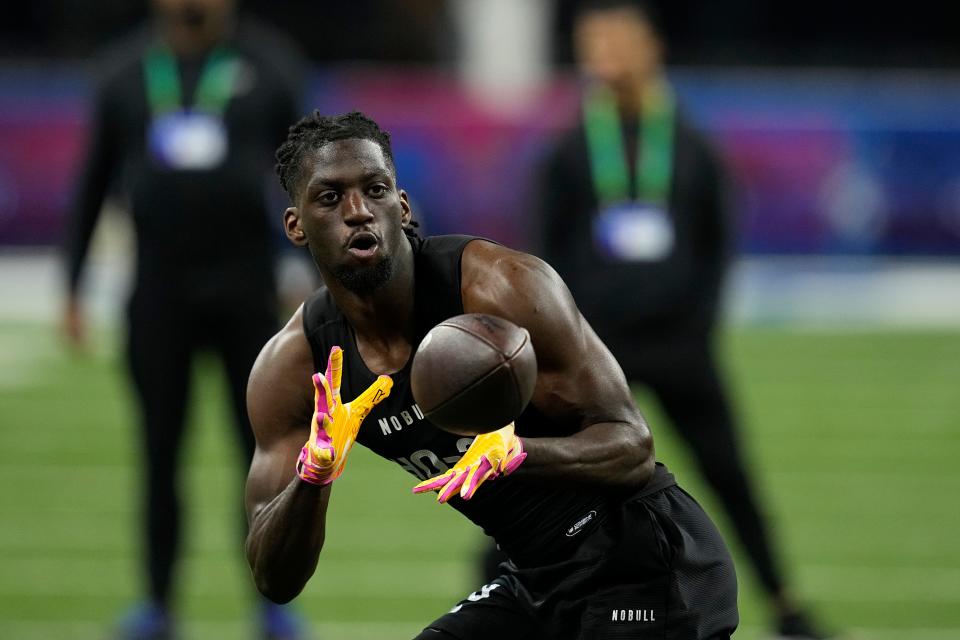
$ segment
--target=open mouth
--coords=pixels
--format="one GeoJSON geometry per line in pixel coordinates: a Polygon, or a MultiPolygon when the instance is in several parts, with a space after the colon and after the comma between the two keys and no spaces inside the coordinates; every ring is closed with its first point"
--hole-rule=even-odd
{"type": "Polygon", "coordinates": [[[347,245],[347,251],[358,257],[367,257],[373,255],[378,247],[378,240],[375,234],[366,231],[359,232],[352,236],[347,245]]]}

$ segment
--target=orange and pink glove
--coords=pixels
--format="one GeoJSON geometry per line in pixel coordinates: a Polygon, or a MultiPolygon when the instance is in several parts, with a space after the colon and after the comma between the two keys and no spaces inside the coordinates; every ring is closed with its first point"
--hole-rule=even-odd
{"type": "Polygon", "coordinates": [[[355,399],[347,404],[342,403],[340,393],[342,373],[343,351],[338,345],[331,349],[326,372],[322,375],[316,372],[313,377],[315,392],[315,411],[312,418],[310,435],[300,454],[297,464],[297,473],[302,480],[317,485],[327,485],[342,474],[349,453],[355,441],[362,422],[376,405],[388,396],[392,387],[392,379],[384,374],[355,399]]]}
{"type": "Polygon", "coordinates": [[[466,452],[453,468],[442,474],[419,483],[413,489],[414,493],[439,490],[438,501],[445,504],[457,491],[463,499],[469,500],[483,482],[494,479],[501,475],[509,475],[523,462],[527,455],[523,450],[522,440],[514,434],[514,423],[510,424],[498,430],[479,435],[474,440],[466,452]]]}

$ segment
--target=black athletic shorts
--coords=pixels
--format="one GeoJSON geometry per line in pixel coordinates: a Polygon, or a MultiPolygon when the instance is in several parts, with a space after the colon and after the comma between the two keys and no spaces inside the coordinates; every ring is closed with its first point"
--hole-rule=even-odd
{"type": "Polygon", "coordinates": [[[490,640],[597,640],[612,639],[727,640],[738,626],[737,585],[733,562],[719,532],[695,500],[675,484],[648,494],[642,493],[597,516],[574,553],[567,560],[544,566],[520,569],[511,563],[502,564],[503,575],[469,596],[419,634],[418,640],[490,640]]]}

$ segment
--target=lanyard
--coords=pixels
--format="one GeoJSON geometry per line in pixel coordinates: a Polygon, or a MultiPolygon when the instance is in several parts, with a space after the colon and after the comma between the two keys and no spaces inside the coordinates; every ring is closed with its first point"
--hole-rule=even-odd
{"type": "MultiPolygon", "coordinates": [[[[208,55],[196,87],[193,108],[217,116],[222,116],[232,95],[239,68],[236,55],[219,46],[208,55]]],[[[144,60],[144,66],[147,96],[152,112],[156,117],[188,106],[183,103],[182,85],[176,59],[167,47],[157,46],[149,50],[144,60]]]]}
{"type": "MultiPolygon", "coordinates": [[[[620,121],[614,97],[610,90],[597,86],[585,95],[583,108],[586,139],[595,189],[601,204],[610,204],[628,199],[630,190],[629,170],[620,121]]],[[[673,159],[675,104],[672,92],[664,85],[645,102],[640,114],[640,130],[634,175],[637,199],[666,204],[672,179],[673,159]]]]}

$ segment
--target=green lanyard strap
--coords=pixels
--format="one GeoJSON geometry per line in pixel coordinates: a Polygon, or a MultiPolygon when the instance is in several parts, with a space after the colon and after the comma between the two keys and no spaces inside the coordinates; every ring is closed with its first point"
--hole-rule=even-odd
{"type": "MultiPolygon", "coordinates": [[[[615,98],[611,91],[603,87],[596,87],[585,94],[583,109],[584,125],[595,190],[602,205],[627,200],[630,194],[629,168],[615,98]]],[[[666,204],[672,179],[675,114],[675,101],[668,87],[662,86],[645,104],[640,114],[640,132],[636,157],[635,194],[638,199],[666,204]]]]}
{"type": "MultiPolygon", "coordinates": [[[[156,46],[149,50],[144,60],[144,68],[148,101],[152,112],[155,116],[190,107],[184,104],[180,74],[175,57],[166,47],[156,46]]],[[[205,61],[195,93],[192,108],[219,116],[223,114],[232,96],[239,68],[236,56],[224,48],[217,48],[210,53],[205,61]]]]}

